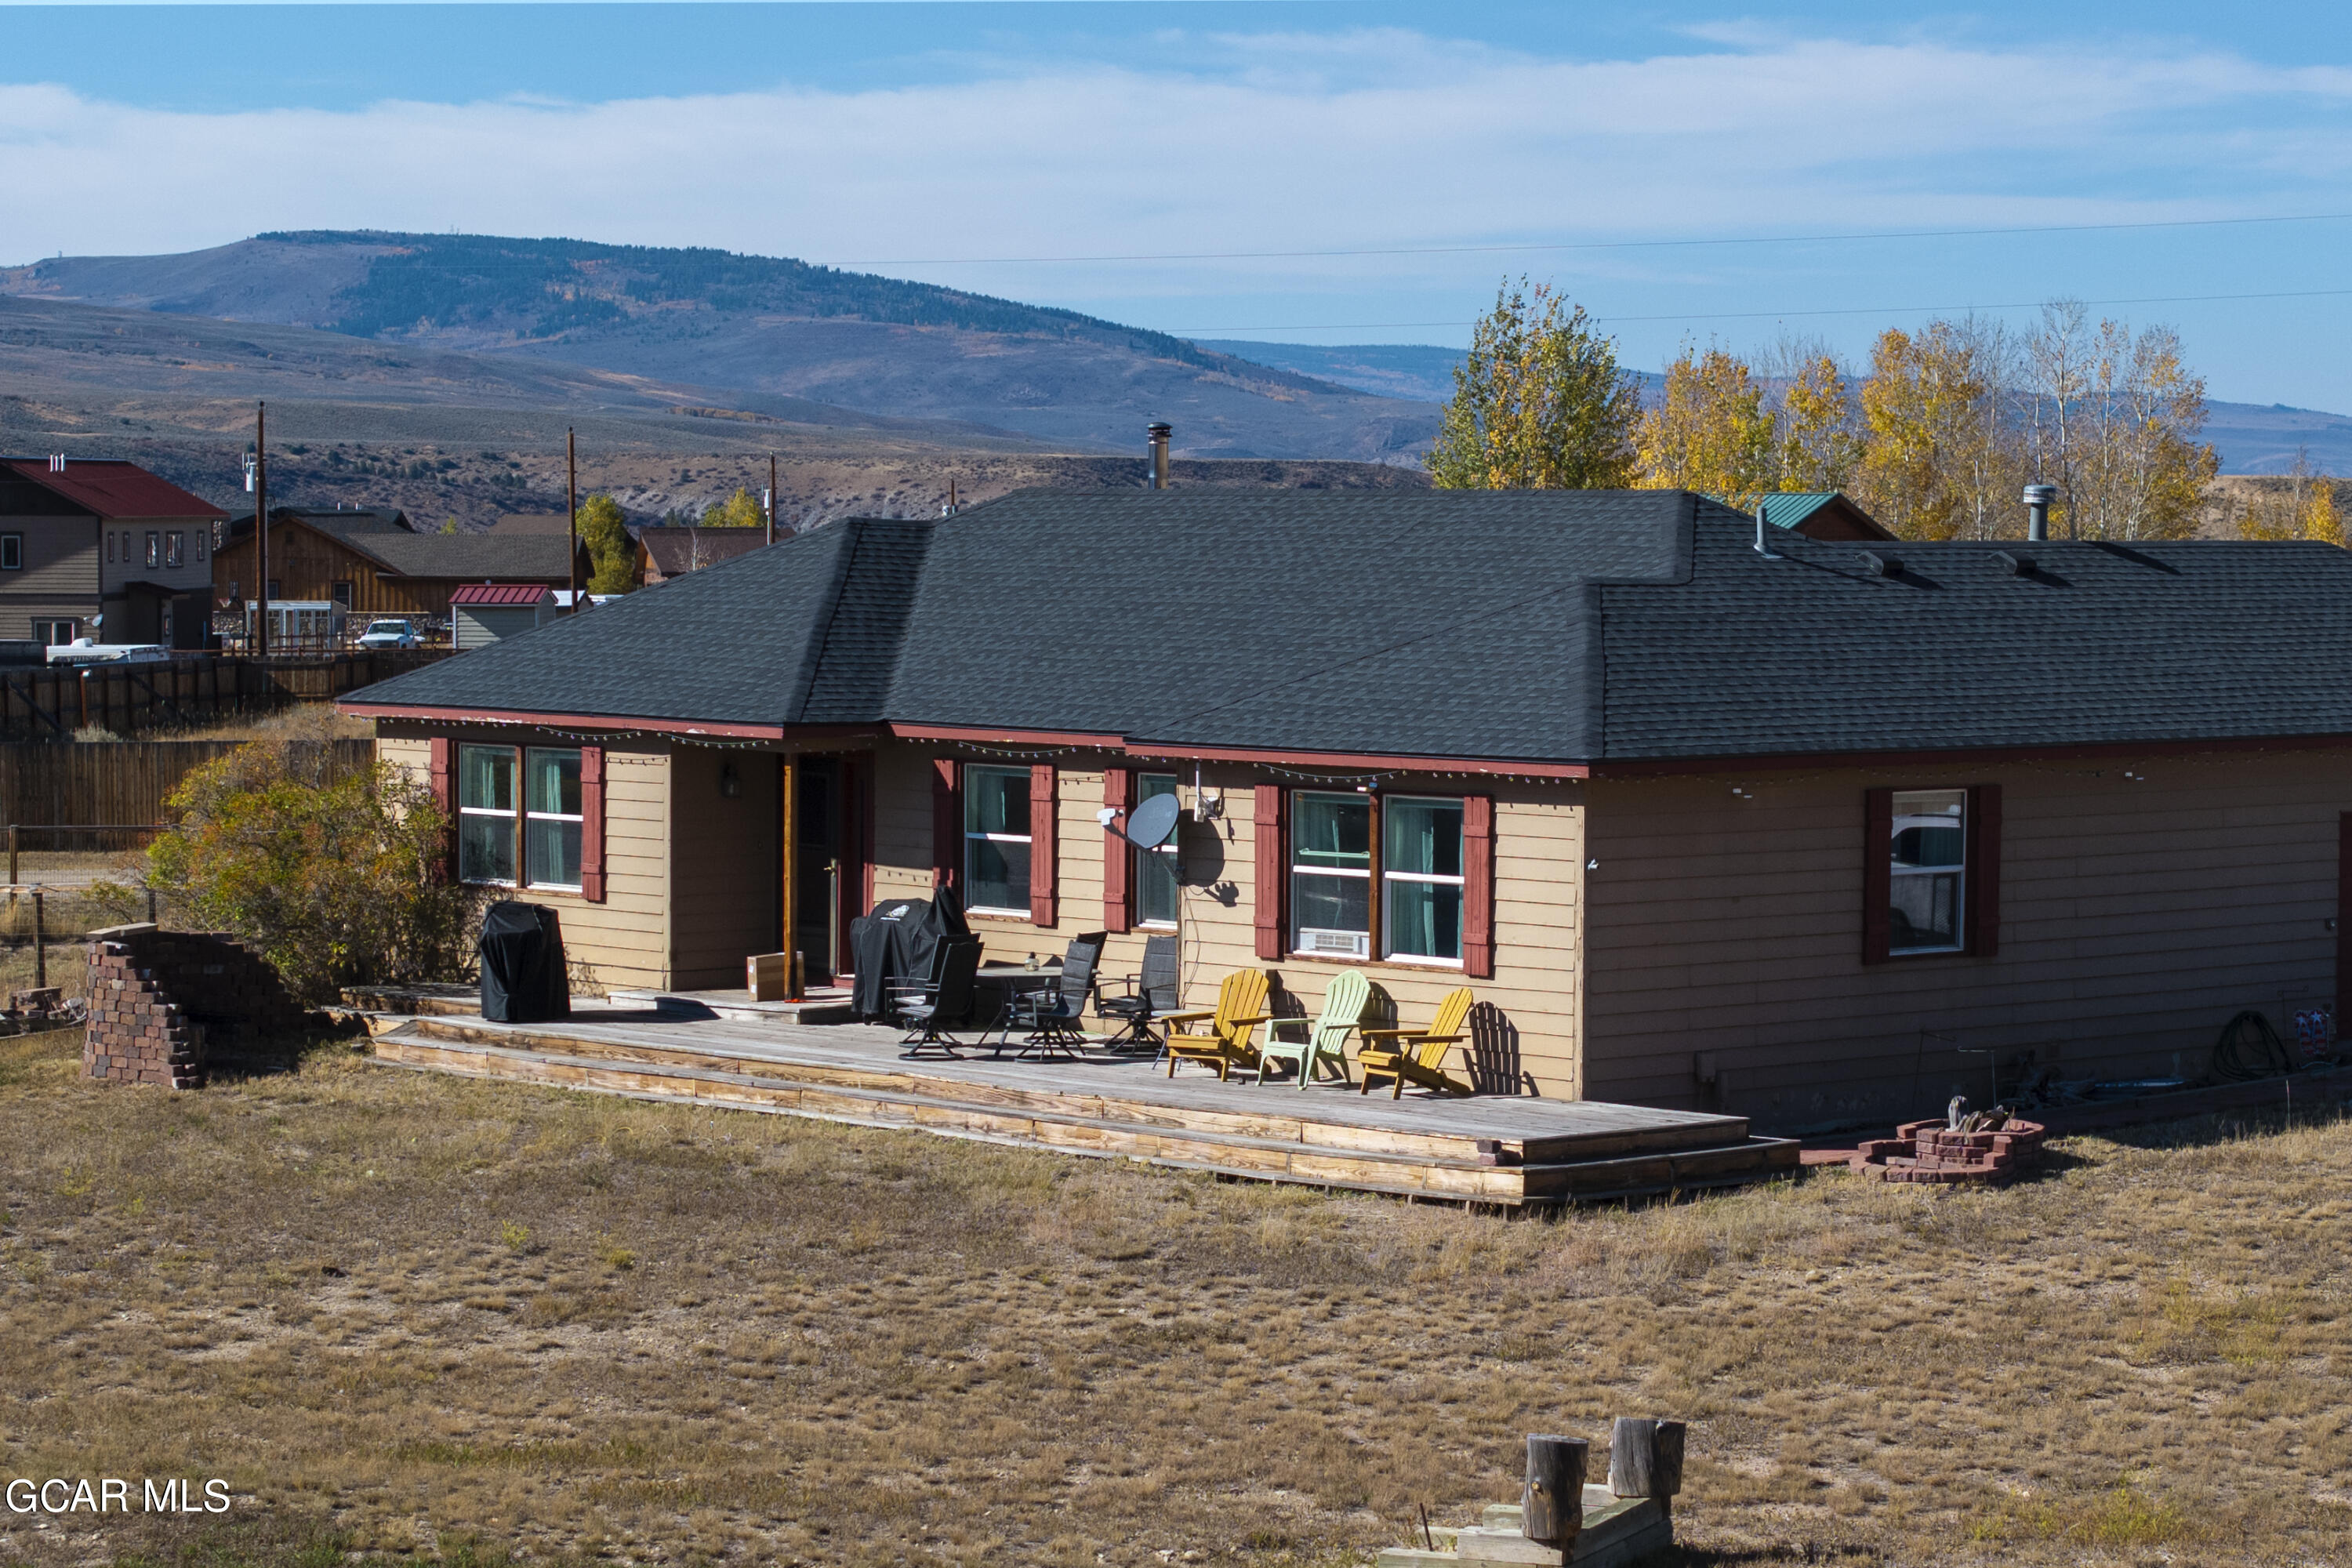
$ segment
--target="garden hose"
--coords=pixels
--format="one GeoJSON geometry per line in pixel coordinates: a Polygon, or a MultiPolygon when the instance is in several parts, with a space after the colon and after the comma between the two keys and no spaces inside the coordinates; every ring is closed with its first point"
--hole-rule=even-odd
{"type": "Polygon", "coordinates": [[[2263,1013],[2250,1008],[2236,1015],[2221,1030],[2212,1055],[2212,1076],[2217,1079],[2244,1081],[2291,1073],[2294,1064],[2283,1040],[2263,1013]]]}

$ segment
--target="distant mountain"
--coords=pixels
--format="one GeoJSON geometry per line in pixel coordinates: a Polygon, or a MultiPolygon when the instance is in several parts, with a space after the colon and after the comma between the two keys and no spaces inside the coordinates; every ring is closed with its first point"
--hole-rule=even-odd
{"type": "MultiPolygon", "coordinates": [[[[1444,402],[1453,395],[1452,372],[1465,358],[1463,351],[1430,345],[1317,345],[1202,340],[1202,349],[1255,359],[1270,366],[1387,396],[1444,402]]],[[[2220,452],[2223,473],[2257,475],[2289,472],[2302,452],[2315,468],[2340,476],[2352,476],[2352,417],[2284,405],[2211,402],[2204,436],[2220,452]]],[[[1639,372],[1646,395],[1655,389],[1660,377],[1639,372]]]]}
{"type": "Polygon", "coordinates": [[[617,374],[833,405],[868,416],[973,425],[1087,450],[1138,451],[1150,420],[1171,421],[1178,451],[1196,457],[1360,458],[1411,462],[1434,433],[1436,410],[1074,312],[782,259],[706,250],[610,246],[573,240],[338,231],[272,234],[200,252],[164,257],[60,258],[0,272],[0,294],[304,328],[400,345],[550,361],[617,374]]]}

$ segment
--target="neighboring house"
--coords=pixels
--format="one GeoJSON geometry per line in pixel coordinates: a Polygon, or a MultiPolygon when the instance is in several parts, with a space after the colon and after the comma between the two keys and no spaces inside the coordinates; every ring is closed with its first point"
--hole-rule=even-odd
{"type": "Polygon", "coordinates": [[[557,595],[542,584],[475,584],[457,586],[451,595],[454,647],[460,652],[481,647],[536,627],[555,617],[557,595]]]}
{"type": "Polygon", "coordinates": [[[638,531],[636,568],[639,583],[648,586],[698,571],[765,546],[767,540],[764,528],[691,527],[650,527],[638,531]]]}
{"type": "Polygon", "coordinates": [[[1053,952],[1080,931],[1113,931],[1105,973],[1133,974],[1146,931],[1180,935],[1188,1003],[1203,1003],[1231,968],[1269,967],[1297,1010],[1313,1014],[1334,966],[1362,965],[1403,1019],[1423,1019],[1448,987],[1474,985],[1478,1081],[1558,1096],[1737,1110],[1780,1130],[1915,1113],[2053,1069],[2072,1079],[2200,1076],[2227,1020],[2331,1004],[2352,979],[2343,877],[2352,873],[2352,553],[2312,542],[1847,544],[1783,531],[1759,554],[1752,519],[1684,492],[1186,493],[1017,493],[945,520],[848,521],[344,700],[377,723],[380,754],[434,782],[460,817],[459,872],[560,908],[569,951],[610,982],[681,987],[740,984],[744,955],[793,946],[819,974],[844,963],[836,934],[873,900],[957,887],[995,960],[1053,952]],[[1173,854],[1141,854],[1104,832],[1096,814],[1173,790],[1190,809],[1173,854]]]}
{"type": "Polygon", "coordinates": [[[1782,492],[1766,496],[1762,502],[1767,523],[1818,540],[1854,542],[1892,541],[1895,536],[1842,493],[1833,492],[1782,492]]]}
{"type": "Polygon", "coordinates": [[[505,535],[526,534],[546,534],[563,535],[571,532],[571,520],[565,513],[540,513],[536,514],[504,514],[495,521],[487,531],[505,535]]]}
{"type": "MultiPolygon", "coordinates": [[[[270,547],[271,599],[328,602],[359,616],[394,615],[448,616],[452,591],[465,582],[535,582],[550,588],[569,588],[572,579],[563,534],[442,533],[415,531],[404,513],[394,510],[330,510],[272,507],[270,547]]],[[[257,588],[252,514],[235,519],[214,563],[214,591],[224,608],[254,601],[257,588]]],[[[583,584],[589,570],[584,547],[576,553],[583,584]]]]}
{"type": "Polygon", "coordinates": [[[163,643],[181,647],[202,647],[208,629],[211,559],[217,524],[228,515],[220,509],[128,461],[52,457],[0,458],[0,637],[56,645],[87,635],[115,643],[163,643]]]}

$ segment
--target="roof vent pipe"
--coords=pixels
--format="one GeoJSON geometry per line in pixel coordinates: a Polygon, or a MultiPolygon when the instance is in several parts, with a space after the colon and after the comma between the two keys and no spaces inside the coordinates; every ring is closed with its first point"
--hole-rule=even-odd
{"type": "Polygon", "coordinates": [[[2057,495],[2056,487],[2045,484],[2032,484],[2023,488],[2022,500],[2029,512],[2027,539],[2031,542],[2046,542],[2048,539],[2049,510],[2057,495]]]}
{"type": "Polygon", "coordinates": [[[1759,556],[1768,560],[1781,559],[1769,547],[1768,541],[1768,524],[1765,502],[1759,499],[1755,510],[1756,533],[1754,548],[1759,556]]]}
{"type": "Polygon", "coordinates": [[[1166,422],[1155,422],[1148,426],[1148,437],[1150,468],[1150,488],[1160,490],[1169,488],[1169,448],[1172,427],[1166,422]]]}

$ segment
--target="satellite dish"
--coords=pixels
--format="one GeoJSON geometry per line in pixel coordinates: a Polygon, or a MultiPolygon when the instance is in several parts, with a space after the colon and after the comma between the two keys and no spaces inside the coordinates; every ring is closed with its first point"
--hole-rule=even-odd
{"type": "Polygon", "coordinates": [[[1175,830],[1181,808],[1178,797],[1171,794],[1153,796],[1129,812],[1121,836],[1139,848],[1153,849],[1165,844],[1175,830]]]}

